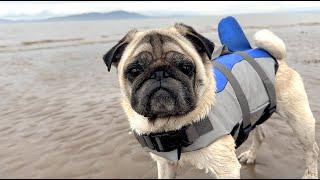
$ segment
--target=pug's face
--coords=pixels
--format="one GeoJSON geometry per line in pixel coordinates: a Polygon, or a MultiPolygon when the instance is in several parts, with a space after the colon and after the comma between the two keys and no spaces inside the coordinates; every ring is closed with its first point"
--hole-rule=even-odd
{"type": "Polygon", "coordinates": [[[120,86],[125,97],[131,108],[137,113],[147,118],[152,121],[158,118],[174,117],[184,115],[194,110],[198,102],[201,89],[204,83],[204,65],[210,56],[214,48],[214,44],[196,32],[191,27],[181,24],[176,24],[172,29],[152,30],[144,32],[139,32],[135,30],[130,32],[115,46],[104,56],[105,62],[110,70],[111,64],[115,65],[118,69],[120,86]]]}

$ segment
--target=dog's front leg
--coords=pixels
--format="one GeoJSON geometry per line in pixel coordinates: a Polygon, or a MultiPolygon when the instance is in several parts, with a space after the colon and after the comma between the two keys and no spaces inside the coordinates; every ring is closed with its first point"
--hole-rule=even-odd
{"type": "Polygon", "coordinates": [[[206,148],[201,149],[197,151],[185,153],[182,160],[188,161],[195,166],[200,169],[204,169],[207,173],[211,173],[217,177],[215,178],[222,179],[240,179],[240,170],[241,166],[237,158],[235,151],[235,145],[234,140],[230,134],[219,139],[206,148]]]}
{"type": "Polygon", "coordinates": [[[172,179],[176,177],[177,163],[166,161],[157,161],[158,173],[158,179],[172,179]]]}
{"type": "Polygon", "coordinates": [[[173,162],[163,158],[154,154],[150,153],[151,157],[157,162],[158,174],[158,179],[172,179],[176,177],[176,173],[178,165],[176,162],[173,162]]]}

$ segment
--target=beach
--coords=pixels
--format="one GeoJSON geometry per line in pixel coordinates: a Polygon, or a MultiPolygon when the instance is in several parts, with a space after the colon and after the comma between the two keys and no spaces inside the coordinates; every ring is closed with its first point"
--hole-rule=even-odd
{"type": "MultiPolygon", "coordinates": [[[[216,43],[217,47],[220,44],[216,30],[220,17],[178,17],[170,18],[128,20],[53,22],[0,24],[0,178],[157,178],[156,162],[152,161],[148,153],[142,150],[140,145],[131,133],[128,121],[121,107],[117,72],[114,67],[109,73],[101,57],[132,28],[143,30],[153,28],[160,28],[172,26],[176,22],[181,22],[193,26],[196,30],[216,43]]],[[[266,15],[237,15],[251,43],[253,34],[258,30],[267,28],[274,32],[284,40],[287,46],[287,57],[285,61],[302,76],[313,114],[316,120],[316,140],[320,145],[320,53],[319,49],[320,39],[320,13],[284,14],[266,15]]],[[[255,165],[243,165],[241,172],[241,178],[301,178],[305,169],[305,162],[302,147],[290,128],[285,121],[276,114],[262,126],[266,132],[266,138],[258,152],[255,165]]],[[[188,165],[178,169],[178,178],[211,178],[210,173],[209,175],[188,165]]],[[[237,150],[238,154],[247,149],[251,143],[250,139],[237,150]]]]}

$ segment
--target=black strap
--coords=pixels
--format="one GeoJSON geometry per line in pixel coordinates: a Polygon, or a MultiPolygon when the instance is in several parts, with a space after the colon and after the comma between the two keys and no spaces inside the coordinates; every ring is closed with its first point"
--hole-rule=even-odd
{"type": "Polygon", "coordinates": [[[253,68],[256,71],[263,83],[270,101],[270,105],[269,108],[272,109],[276,107],[276,96],[274,84],[272,82],[260,65],[250,56],[246,53],[244,52],[239,52],[235,52],[235,53],[243,57],[253,68]]]}
{"type": "Polygon", "coordinates": [[[186,147],[190,145],[197,139],[201,136],[207,133],[213,129],[212,125],[208,117],[205,117],[205,118],[195,123],[186,126],[178,130],[159,133],[155,133],[138,135],[136,132],[134,132],[135,136],[140,144],[144,147],[148,147],[149,149],[158,151],[159,152],[169,152],[178,149],[178,157],[180,157],[181,149],[181,147],[186,147]]]}
{"type": "MultiPolygon", "coordinates": [[[[266,108],[262,110],[263,112],[258,111],[260,112],[252,113],[250,115],[250,120],[252,124],[253,125],[249,128],[243,128],[239,125],[234,128],[231,133],[235,139],[236,145],[236,147],[238,147],[248,138],[250,130],[255,128],[255,126],[260,124],[267,120],[273,113],[276,109],[276,98],[275,89],[273,84],[270,79],[260,65],[251,57],[246,53],[244,52],[234,52],[237,54],[241,56],[252,66],[259,76],[263,83],[268,95],[270,102],[270,103],[266,108]],[[258,114],[262,114],[262,116],[261,117],[257,116],[258,114]]],[[[275,60],[276,65],[275,66],[275,70],[277,71],[278,64],[275,60]]]]}
{"type": "Polygon", "coordinates": [[[251,126],[250,115],[250,110],[249,106],[248,101],[239,83],[232,73],[223,65],[217,62],[218,61],[213,61],[213,66],[219,70],[226,76],[234,91],[240,106],[242,113],[243,124],[243,128],[246,128],[251,126]]]}

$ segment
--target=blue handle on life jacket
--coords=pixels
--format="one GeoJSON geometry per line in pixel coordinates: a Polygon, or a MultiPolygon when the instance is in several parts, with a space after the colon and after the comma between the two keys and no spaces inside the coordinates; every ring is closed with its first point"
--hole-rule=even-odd
{"type": "Polygon", "coordinates": [[[237,51],[244,51],[248,50],[252,48],[241,27],[235,18],[231,16],[225,18],[220,21],[218,26],[218,30],[220,41],[222,45],[226,45],[230,51],[234,52],[237,51]]]}

